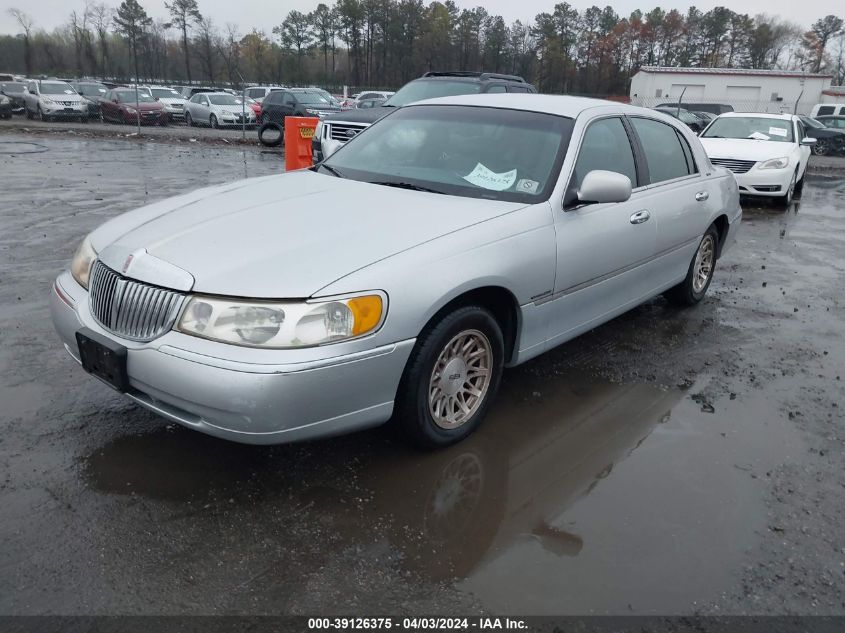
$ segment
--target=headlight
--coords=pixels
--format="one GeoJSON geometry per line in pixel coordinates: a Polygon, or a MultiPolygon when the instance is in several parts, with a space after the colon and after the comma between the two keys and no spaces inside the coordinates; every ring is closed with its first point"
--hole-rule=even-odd
{"type": "Polygon", "coordinates": [[[136,114],[137,112],[135,108],[127,107],[126,110],[128,114],[136,114]]]}
{"type": "Polygon", "coordinates": [[[41,96],[40,99],[43,103],[48,104],[52,104],[55,102],[50,98],[41,96]]]}
{"type": "Polygon", "coordinates": [[[771,159],[764,162],[759,166],[759,169],[781,169],[787,167],[789,164],[789,157],[781,157],[779,158],[771,159]]]}
{"type": "Polygon", "coordinates": [[[380,326],[386,313],[386,298],[381,294],[369,294],[339,299],[324,299],[306,302],[242,301],[197,295],[190,298],[176,327],[180,332],[221,342],[244,346],[276,349],[310,347],[343,341],[370,334],[380,326]]]}
{"type": "Polygon", "coordinates": [[[0,95],[0,104],[5,105],[10,103],[10,100],[4,95],[0,95]]]}
{"type": "Polygon", "coordinates": [[[77,249],[73,257],[71,265],[71,273],[74,279],[82,286],[87,289],[89,285],[89,277],[91,268],[97,257],[97,253],[94,249],[88,236],[86,236],[77,249]]]}

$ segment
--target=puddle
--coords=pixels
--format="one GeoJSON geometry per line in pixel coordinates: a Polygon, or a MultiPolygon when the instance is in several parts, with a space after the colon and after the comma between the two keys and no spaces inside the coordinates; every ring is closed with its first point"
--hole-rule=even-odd
{"type": "MultiPolygon", "coordinates": [[[[687,392],[648,385],[597,384],[568,374],[544,379],[512,371],[493,413],[480,432],[461,444],[437,453],[414,453],[382,430],[319,443],[265,448],[234,445],[175,427],[112,441],[87,459],[83,468],[90,485],[105,494],[154,499],[187,511],[194,525],[219,521],[221,511],[235,524],[252,521],[271,522],[279,514],[320,523],[306,538],[324,557],[387,542],[400,569],[426,580],[453,582],[492,610],[514,613],[669,613],[714,596],[741,568],[743,553],[766,526],[761,487],[765,473],[801,447],[785,422],[762,401],[714,401],[714,414],[688,396],[704,387],[700,381],[687,392]]],[[[290,563],[282,553],[272,564],[284,567],[290,563]]],[[[295,529],[289,550],[298,549],[295,529]]]]}

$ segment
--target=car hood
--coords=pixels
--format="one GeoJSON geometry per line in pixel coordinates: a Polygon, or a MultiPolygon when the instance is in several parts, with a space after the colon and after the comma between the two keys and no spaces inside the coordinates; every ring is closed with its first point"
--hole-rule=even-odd
{"type": "MultiPolygon", "coordinates": [[[[261,298],[305,298],[352,272],[433,239],[520,208],[525,204],[456,197],[394,188],[332,177],[305,170],[281,175],[252,179],[194,192],[137,209],[107,222],[91,235],[92,243],[105,265],[122,272],[133,258],[151,257],[189,273],[194,278],[193,291],[204,293],[261,298]]],[[[167,286],[166,278],[134,275],[134,263],[126,275],[151,283],[167,286]]],[[[139,266],[139,270],[150,270],[155,266],[139,266]]]]}
{"type": "Polygon", "coordinates": [[[390,107],[380,106],[375,108],[353,109],[331,114],[323,120],[330,122],[336,121],[364,123],[371,124],[397,109],[396,107],[390,107]]]}
{"type": "Polygon", "coordinates": [[[181,98],[175,97],[161,97],[158,102],[171,105],[184,105],[186,102],[186,100],[181,98]]]}
{"type": "Polygon", "coordinates": [[[794,144],[782,142],[746,139],[700,138],[707,154],[711,158],[721,158],[758,161],[787,156],[794,150],[794,144]]]}
{"type": "Polygon", "coordinates": [[[244,109],[241,105],[236,105],[232,106],[212,106],[212,110],[216,112],[226,113],[230,114],[239,115],[243,113],[249,114],[251,112],[251,108],[247,105],[244,109]]]}

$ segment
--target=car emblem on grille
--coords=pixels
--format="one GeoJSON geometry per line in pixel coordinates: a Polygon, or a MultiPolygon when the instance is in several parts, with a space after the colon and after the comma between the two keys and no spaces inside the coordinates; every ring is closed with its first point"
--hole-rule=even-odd
{"type": "Polygon", "coordinates": [[[346,132],[346,136],[349,138],[351,138],[355,136],[358,132],[358,130],[352,129],[348,129],[346,132]]]}
{"type": "Polygon", "coordinates": [[[124,275],[128,269],[134,258],[134,254],[130,253],[125,260],[121,270],[121,271],[124,275]]]}

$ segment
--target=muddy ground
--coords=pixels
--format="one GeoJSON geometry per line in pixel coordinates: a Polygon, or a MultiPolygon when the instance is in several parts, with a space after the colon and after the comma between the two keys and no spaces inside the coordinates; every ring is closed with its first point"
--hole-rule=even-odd
{"type": "Polygon", "coordinates": [[[84,234],[114,214],[194,187],[280,171],[278,154],[213,146],[58,138],[0,134],[0,607],[0,614],[488,613],[512,614],[845,614],[845,295],[845,177],[809,176],[800,200],[786,212],[765,204],[747,204],[738,244],[721,259],[708,298],[696,308],[680,311],[659,298],[521,367],[508,371],[493,415],[473,438],[444,452],[420,453],[408,448],[385,428],[320,442],[276,447],[242,446],[200,435],[149,414],[88,376],[66,355],[53,331],[47,307],[51,284],[84,234]]]}

